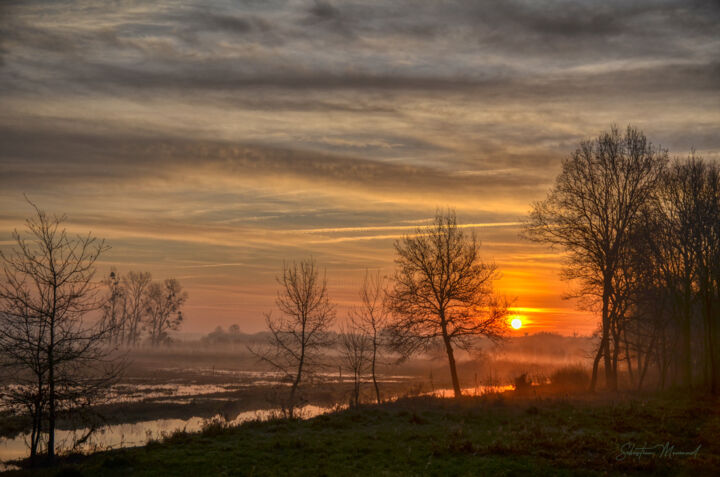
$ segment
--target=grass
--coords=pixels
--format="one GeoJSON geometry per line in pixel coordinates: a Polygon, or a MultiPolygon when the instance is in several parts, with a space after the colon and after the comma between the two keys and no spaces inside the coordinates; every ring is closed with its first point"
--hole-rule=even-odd
{"type": "Polygon", "coordinates": [[[275,420],[267,422],[249,422],[233,429],[213,423],[204,432],[193,434],[178,432],[160,442],[153,442],[143,447],[65,458],[58,467],[15,472],[14,475],[116,476],[295,475],[408,475],[695,475],[720,475],[720,400],[711,397],[666,394],[651,398],[640,395],[584,396],[569,398],[518,398],[499,395],[454,400],[425,397],[402,399],[396,402],[342,411],[308,420],[275,420]],[[617,460],[622,445],[629,442],[639,446],[671,443],[677,452],[701,448],[695,457],[629,457],[617,460]]]}

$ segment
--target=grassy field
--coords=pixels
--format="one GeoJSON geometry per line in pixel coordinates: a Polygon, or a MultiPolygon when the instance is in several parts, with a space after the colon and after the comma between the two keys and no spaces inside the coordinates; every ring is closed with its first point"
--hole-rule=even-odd
{"type": "Polygon", "coordinates": [[[342,411],[308,420],[252,422],[231,429],[215,423],[198,434],[178,433],[143,447],[65,458],[59,467],[10,473],[14,475],[154,476],[259,475],[622,475],[720,475],[720,400],[713,398],[683,394],[664,394],[658,397],[632,395],[520,398],[507,394],[455,400],[424,397],[402,399],[396,402],[342,411]],[[640,457],[622,454],[633,446],[654,454],[640,457]],[[680,455],[676,452],[693,451],[700,448],[694,456],[680,455]],[[659,446],[670,444],[663,455],[659,446]]]}

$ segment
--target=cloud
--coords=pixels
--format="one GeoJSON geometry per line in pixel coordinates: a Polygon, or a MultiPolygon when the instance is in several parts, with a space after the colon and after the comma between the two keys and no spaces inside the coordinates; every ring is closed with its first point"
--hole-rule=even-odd
{"type": "Polygon", "coordinates": [[[318,18],[323,20],[334,19],[339,18],[340,14],[339,10],[331,4],[327,2],[319,0],[315,0],[314,5],[308,10],[312,15],[318,18]]]}
{"type": "Polygon", "coordinates": [[[5,170],[0,180],[3,187],[9,189],[34,188],[38,186],[72,188],[82,184],[90,188],[103,188],[108,185],[154,183],[161,181],[168,187],[187,174],[192,174],[203,185],[206,178],[221,187],[227,187],[234,181],[238,183],[265,178],[269,183],[284,178],[304,181],[305,187],[328,188],[347,188],[375,192],[378,196],[387,198],[403,194],[456,197],[463,194],[484,193],[516,194],[522,189],[537,189],[537,178],[532,174],[514,170],[493,174],[489,177],[460,175],[427,166],[390,163],[364,158],[334,155],[325,153],[232,142],[187,140],[171,137],[153,138],[33,131],[0,128],[0,144],[5,156],[5,170]]]}
{"type": "MultiPolygon", "coordinates": [[[[704,157],[720,159],[717,130],[720,123],[720,8],[716,2],[668,0],[577,2],[563,0],[413,1],[307,0],[220,1],[118,2],[111,9],[101,0],[0,2],[0,200],[0,231],[8,231],[27,214],[22,192],[57,211],[68,213],[78,231],[90,227],[114,240],[112,262],[147,265],[162,274],[190,258],[199,261],[188,286],[202,296],[217,299],[233,286],[264,290],[237,306],[248,320],[271,305],[272,272],[284,259],[314,255],[335,270],[392,267],[392,252],[386,241],[413,229],[406,224],[426,223],[437,206],[455,206],[463,223],[512,223],[546,192],[563,158],[583,139],[595,135],[613,123],[638,125],[651,140],[682,156],[694,145],[704,157]]],[[[484,227],[481,235],[500,263],[517,270],[531,262],[538,277],[507,280],[510,290],[539,290],[522,306],[570,311],[540,283],[555,283],[559,257],[527,253],[512,227],[484,227]]],[[[337,290],[349,303],[356,292],[345,284],[337,290]]]]}

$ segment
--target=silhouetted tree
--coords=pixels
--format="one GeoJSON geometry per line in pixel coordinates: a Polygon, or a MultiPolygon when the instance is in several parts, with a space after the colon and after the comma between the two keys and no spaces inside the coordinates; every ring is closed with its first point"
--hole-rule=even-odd
{"type": "Polygon", "coordinates": [[[594,360],[591,389],[595,390],[599,360],[603,357],[607,384],[610,389],[617,389],[617,375],[612,364],[613,360],[610,344],[614,318],[620,319],[619,309],[613,306],[613,287],[618,278],[621,257],[628,252],[631,233],[641,211],[657,191],[667,160],[667,151],[651,146],[641,131],[629,126],[623,136],[614,125],[610,131],[593,140],[583,141],[575,152],[563,162],[561,172],[546,199],[535,203],[525,228],[525,237],[560,247],[569,254],[564,274],[565,278],[578,280],[581,285],[578,295],[600,303],[601,313],[601,341],[594,360]]]}
{"type": "MultiPolygon", "coordinates": [[[[683,367],[687,373],[692,351],[693,315],[697,316],[697,330],[702,339],[696,347],[703,350],[702,362],[704,379],[713,393],[720,392],[720,357],[718,347],[720,335],[720,168],[715,164],[710,164],[692,155],[687,161],[675,163],[670,170],[664,189],[667,198],[664,209],[665,225],[679,232],[671,242],[673,246],[667,255],[680,257],[682,264],[674,280],[681,285],[678,296],[680,300],[680,318],[683,346],[683,367]]],[[[685,376],[687,382],[692,376],[685,376]]]]}
{"type": "Polygon", "coordinates": [[[692,387],[696,374],[695,369],[700,370],[707,385],[717,392],[717,377],[713,387],[713,377],[717,372],[717,338],[713,331],[717,328],[719,295],[717,291],[717,263],[720,258],[720,245],[717,230],[720,219],[720,181],[717,166],[706,163],[693,155],[687,161],[676,161],[664,174],[657,200],[647,207],[631,241],[631,247],[621,262],[631,264],[629,271],[637,277],[632,281],[639,286],[625,288],[633,302],[633,312],[627,320],[628,349],[635,353],[640,373],[638,387],[642,387],[650,363],[655,363],[658,374],[658,387],[662,388],[672,382],[692,387]]]}
{"type": "Polygon", "coordinates": [[[183,320],[182,308],[188,297],[187,292],[183,291],[179,282],[175,279],[165,279],[162,284],[158,283],[150,283],[147,292],[145,326],[148,332],[151,345],[156,346],[168,342],[170,338],[167,332],[178,330],[183,320]]]}
{"type": "Polygon", "coordinates": [[[113,267],[108,277],[104,279],[102,283],[107,287],[107,296],[102,307],[102,319],[105,325],[113,330],[112,334],[108,338],[113,344],[124,344],[126,338],[125,335],[127,331],[127,319],[128,315],[125,308],[125,291],[117,270],[113,267]]]}
{"type": "Polygon", "coordinates": [[[366,270],[360,293],[360,305],[350,310],[350,319],[357,332],[367,336],[370,344],[370,370],[376,395],[377,404],[381,402],[381,396],[377,376],[378,357],[387,345],[386,329],[388,325],[388,313],[385,305],[386,287],[386,282],[379,271],[373,274],[366,270]]]}
{"type": "Polygon", "coordinates": [[[41,451],[42,436],[47,436],[47,457],[53,460],[56,452],[55,433],[58,416],[89,406],[102,396],[118,375],[119,368],[108,358],[109,350],[103,345],[115,328],[101,321],[94,325],[88,322],[87,313],[100,309],[103,303],[93,279],[95,261],[109,247],[91,235],[72,237],[61,227],[65,217],[50,217],[33,205],[36,214],[26,221],[26,236],[14,231],[15,248],[1,253],[2,275],[0,282],[0,361],[4,369],[11,371],[13,385],[3,389],[2,402],[18,412],[25,411],[31,417],[30,456],[33,462],[41,451]]]}
{"type": "Polygon", "coordinates": [[[369,335],[365,334],[361,328],[351,320],[342,330],[339,336],[340,356],[344,367],[350,372],[353,377],[353,390],[351,404],[356,407],[360,404],[360,390],[362,374],[367,370],[371,357],[371,341],[369,335]]]}
{"type": "Polygon", "coordinates": [[[130,271],[122,277],[122,285],[124,293],[124,300],[125,320],[127,324],[126,343],[129,346],[137,346],[141,340],[142,327],[149,307],[148,300],[148,295],[152,278],[151,273],[130,271]]]}
{"type": "Polygon", "coordinates": [[[395,273],[393,286],[388,295],[388,307],[392,314],[392,320],[389,327],[394,347],[404,355],[423,349],[427,349],[440,338],[448,358],[455,397],[462,395],[453,351],[456,346],[468,348],[474,344],[473,337],[482,335],[494,339],[501,337],[507,330],[507,304],[493,293],[493,282],[499,277],[495,265],[481,261],[479,254],[479,245],[474,233],[468,234],[457,226],[455,213],[450,211],[445,214],[438,213],[432,225],[418,229],[416,235],[407,236],[395,243],[397,268],[395,273]]]}
{"type": "Polygon", "coordinates": [[[288,417],[293,418],[296,405],[298,388],[305,376],[313,371],[319,364],[319,351],[332,343],[328,331],[335,317],[335,309],[328,296],[326,276],[321,277],[316,263],[312,258],[298,263],[284,264],[282,276],[277,278],[280,288],[276,300],[276,304],[280,312],[279,318],[267,312],[265,318],[270,334],[264,348],[260,349],[249,348],[251,352],[283,374],[291,383],[288,401],[282,405],[288,417]]]}

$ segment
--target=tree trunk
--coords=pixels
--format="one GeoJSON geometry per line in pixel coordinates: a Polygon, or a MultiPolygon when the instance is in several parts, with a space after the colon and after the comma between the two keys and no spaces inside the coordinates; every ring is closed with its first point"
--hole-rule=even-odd
{"type": "MultiPolygon", "coordinates": [[[[55,378],[54,344],[55,338],[55,316],[56,310],[54,304],[50,320],[49,328],[50,340],[48,350],[48,375],[49,393],[48,435],[48,447],[47,452],[49,461],[53,463],[55,456],[55,427],[56,413],[55,378]]],[[[53,290],[53,304],[57,299],[57,293],[55,287],[53,290]]]]}
{"type": "Polygon", "coordinates": [[[462,395],[458,377],[456,368],[456,364],[453,350],[452,345],[450,339],[447,335],[446,327],[443,324],[443,337],[449,361],[450,370],[454,393],[454,397],[458,398],[462,395]]]}
{"type": "Polygon", "coordinates": [[[590,391],[594,392],[596,388],[599,360],[602,355],[604,362],[606,381],[606,387],[611,390],[617,390],[617,382],[613,378],[613,374],[609,344],[610,323],[609,308],[609,301],[611,289],[610,277],[609,273],[605,273],[603,288],[602,303],[602,335],[599,349],[594,361],[591,382],[590,391]]]}
{"type": "Polygon", "coordinates": [[[623,335],[625,347],[625,357],[627,365],[631,388],[634,388],[635,384],[634,372],[633,371],[632,362],[629,343],[627,337],[627,331],[625,327],[623,330],[623,335]]]}
{"type": "Polygon", "coordinates": [[[602,341],[598,349],[595,357],[593,363],[592,375],[590,387],[590,392],[595,392],[596,388],[598,374],[599,362],[603,354],[604,350],[603,346],[602,341]]]}
{"type": "MultiPolygon", "coordinates": [[[[612,367],[615,383],[617,383],[617,374],[620,345],[620,332],[617,323],[613,327],[613,344],[612,367]]],[[[617,384],[615,384],[615,385],[617,389],[617,384]]]]}
{"type": "Polygon", "coordinates": [[[683,306],[682,337],[682,348],[683,352],[682,357],[682,373],[683,385],[687,387],[692,387],[692,365],[691,336],[691,317],[692,315],[690,299],[690,290],[688,286],[686,286],[685,295],[683,306]]]}
{"type": "Polygon", "coordinates": [[[295,379],[291,388],[290,396],[288,404],[288,416],[291,420],[294,416],[295,395],[301,379],[302,370],[304,362],[304,347],[303,345],[299,362],[297,374],[295,379]]]}
{"type": "Polygon", "coordinates": [[[30,461],[31,465],[35,465],[40,435],[41,433],[41,398],[36,403],[32,418],[32,425],[30,447],[30,461]]]}
{"type": "Polygon", "coordinates": [[[610,339],[609,335],[610,331],[610,322],[609,303],[611,288],[610,277],[608,274],[604,280],[602,318],[602,336],[601,347],[605,347],[603,352],[606,381],[606,386],[609,390],[613,391],[617,390],[617,382],[613,373],[612,363],[610,351],[610,339]]]}
{"type": "Polygon", "coordinates": [[[709,287],[705,294],[705,317],[707,324],[707,353],[709,362],[710,388],[712,394],[715,395],[719,393],[718,373],[717,364],[715,336],[716,332],[713,321],[711,297],[709,287]]]}
{"type": "Polygon", "coordinates": [[[357,407],[359,406],[360,383],[360,376],[358,371],[356,370],[354,374],[354,406],[357,407]]]}
{"type": "Polygon", "coordinates": [[[376,377],[376,365],[377,343],[375,337],[373,339],[373,352],[371,364],[371,368],[372,378],[374,386],[376,393],[377,404],[380,404],[381,402],[379,387],[376,377]]]}
{"type": "Polygon", "coordinates": [[[638,365],[640,374],[639,378],[638,387],[638,391],[642,388],[650,362],[654,353],[653,350],[658,340],[658,330],[656,329],[653,333],[651,340],[645,353],[645,357],[644,362],[641,367],[639,360],[638,365]]]}

